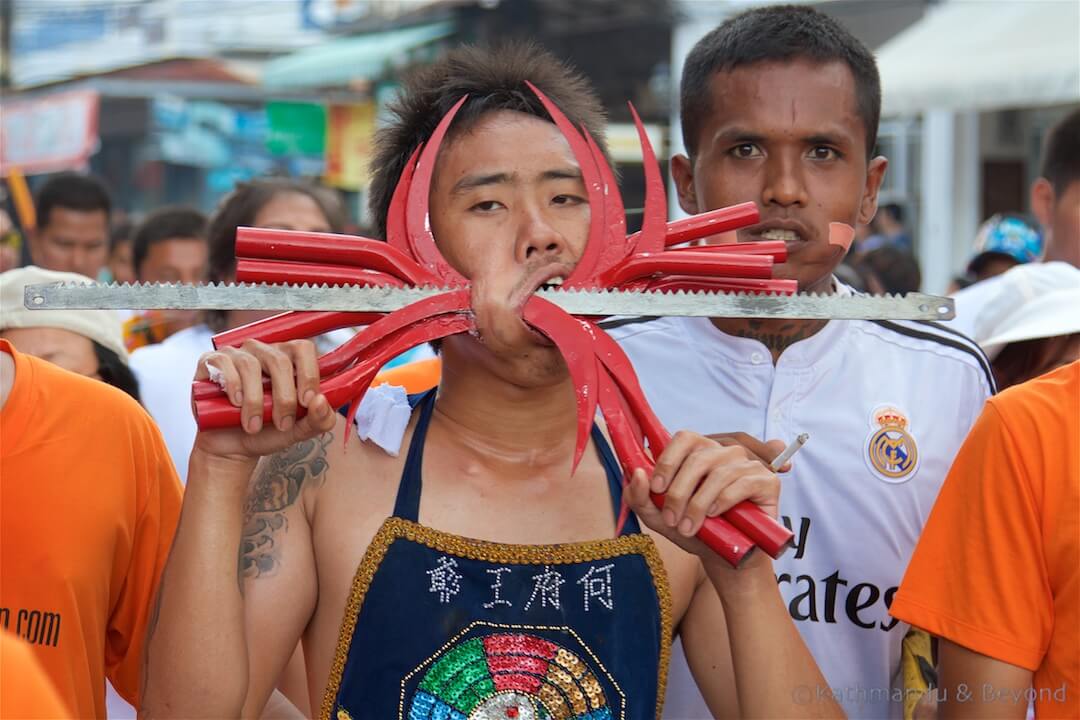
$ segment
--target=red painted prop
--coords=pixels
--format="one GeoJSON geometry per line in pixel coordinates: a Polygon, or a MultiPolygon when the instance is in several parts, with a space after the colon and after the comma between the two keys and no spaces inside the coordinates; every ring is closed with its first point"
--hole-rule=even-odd
{"type": "MultiPolygon", "coordinates": [[[[237,230],[237,280],[247,282],[448,287],[449,291],[388,314],[349,312],[288,312],[214,336],[215,347],[237,346],[250,339],[271,343],[312,336],[340,327],[367,325],[356,337],[319,359],[320,389],[335,407],[348,405],[350,422],[376,373],[392,358],[422,343],[455,334],[476,331],[467,280],[453,269],[437,249],[428,216],[430,186],[439,146],[466,96],[442,119],[428,143],[414,151],[390,200],[386,242],[352,236],[247,228],[237,230]]],[[[592,137],[578,130],[542,92],[530,86],[568,142],[580,166],[592,214],[588,240],[580,261],[563,285],[564,289],[678,290],[739,291],[789,294],[796,291],[795,281],[771,279],[773,265],[787,258],[783,242],[672,247],[736,229],[758,221],[756,206],[750,202],[665,224],[666,199],[659,168],[640,120],[631,106],[643,150],[646,187],[642,231],[627,236],[624,208],[612,171],[592,137]]],[[[535,295],[523,306],[523,319],[555,344],[565,359],[574,385],[578,416],[574,471],[584,454],[597,407],[602,412],[626,478],[638,467],[652,472],[654,460],[671,439],[646,402],[630,362],[616,343],[590,318],[575,317],[535,295]]],[[[745,502],[718,517],[708,518],[697,536],[734,566],[757,546],[776,558],[791,543],[792,533],[751,503],[745,502]]],[[[200,429],[239,426],[240,414],[215,383],[200,381],[193,384],[194,409],[200,429]]],[[[264,382],[264,422],[272,420],[268,381],[264,382]]],[[[655,505],[663,507],[663,495],[652,495],[655,505]]],[[[619,521],[620,529],[628,511],[624,505],[619,521]]]]}

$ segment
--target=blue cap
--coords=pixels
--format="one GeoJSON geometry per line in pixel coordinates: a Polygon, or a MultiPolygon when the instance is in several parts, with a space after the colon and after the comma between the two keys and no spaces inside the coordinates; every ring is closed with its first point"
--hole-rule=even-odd
{"type": "Polygon", "coordinates": [[[1022,264],[1038,260],[1042,257],[1045,248],[1043,235],[1037,223],[1020,216],[995,214],[981,225],[976,235],[973,256],[968,266],[969,271],[973,271],[987,253],[993,253],[1007,256],[1022,264]]]}

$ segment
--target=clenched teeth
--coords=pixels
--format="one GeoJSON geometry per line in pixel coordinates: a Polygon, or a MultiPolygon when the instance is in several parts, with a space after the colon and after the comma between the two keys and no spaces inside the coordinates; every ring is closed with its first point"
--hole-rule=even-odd
{"type": "Polygon", "coordinates": [[[782,241],[786,242],[799,240],[799,234],[793,230],[779,229],[772,229],[761,233],[761,237],[767,240],[782,241]]]}

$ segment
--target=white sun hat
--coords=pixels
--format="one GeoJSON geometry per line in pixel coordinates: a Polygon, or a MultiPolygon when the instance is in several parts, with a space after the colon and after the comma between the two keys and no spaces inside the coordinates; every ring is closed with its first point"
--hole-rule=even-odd
{"type": "Polygon", "coordinates": [[[977,325],[974,338],[987,355],[993,358],[1007,345],[1014,342],[1067,335],[1080,332],[1080,270],[1063,262],[1035,263],[1015,268],[1004,274],[995,289],[995,296],[988,301],[977,325]]]}
{"type": "Polygon", "coordinates": [[[92,282],[90,278],[73,273],[46,270],[32,265],[0,273],[0,330],[12,328],[57,328],[67,330],[84,336],[112,351],[126,364],[129,357],[123,341],[122,323],[112,310],[28,310],[23,304],[24,285],[63,282],[87,283],[92,282]]]}

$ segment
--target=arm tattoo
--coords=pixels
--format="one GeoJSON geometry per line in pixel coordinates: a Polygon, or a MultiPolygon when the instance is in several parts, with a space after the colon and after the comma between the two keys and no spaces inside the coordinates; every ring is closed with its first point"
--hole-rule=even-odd
{"type": "Polygon", "coordinates": [[[323,482],[329,466],[325,452],[332,439],[332,433],[324,433],[318,437],[298,443],[268,458],[252,484],[244,507],[244,525],[239,549],[238,580],[242,589],[244,578],[274,574],[280,565],[280,535],[288,531],[286,512],[297,500],[305,486],[317,486],[323,482]]]}

